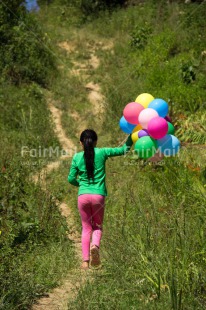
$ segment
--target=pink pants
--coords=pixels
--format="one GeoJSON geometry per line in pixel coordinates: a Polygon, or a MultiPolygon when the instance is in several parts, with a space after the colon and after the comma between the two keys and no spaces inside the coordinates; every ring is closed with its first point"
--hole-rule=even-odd
{"type": "Polygon", "coordinates": [[[84,261],[85,261],[89,260],[90,256],[90,240],[92,234],[92,245],[100,246],[100,244],[102,233],[102,228],[104,212],[104,206],[105,196],[93,194],[83,194],[78,196],[78,208],[80,213],[82,224],[82,256],[84,261]]]}

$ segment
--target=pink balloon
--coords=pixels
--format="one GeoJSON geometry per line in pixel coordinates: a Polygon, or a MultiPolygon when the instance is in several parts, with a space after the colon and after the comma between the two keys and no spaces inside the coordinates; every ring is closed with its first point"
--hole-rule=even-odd
{"type": "Polygon", "coordinates": [[[138,120],[141,125],[144,129],[147,129],[148,125],[148,122],[153,118],[158,116],[157,110],[156,112],[154,109],[150,108],[145,108],[139,115],[139,116],[138,120]]]}
{"type": "Polygon", "coordinates": [[[167,121],[163,118],[158,116],[158,117],[153,118],[149,121],[148,126],[148,132],[151,137],[155,139],[160,139],[164,137],[167,134],[168,130],[168,125],[167,121]]]}
{"type": "Polygon", "coordinates": [[[141,104],[135,102],[131,102],[126,105],[123,111],[123,114],[127,122],[131,123],[129,124],[137,125],[138,123],[138,118],[141,111],[145,109],[144,108],[141,104]]]}

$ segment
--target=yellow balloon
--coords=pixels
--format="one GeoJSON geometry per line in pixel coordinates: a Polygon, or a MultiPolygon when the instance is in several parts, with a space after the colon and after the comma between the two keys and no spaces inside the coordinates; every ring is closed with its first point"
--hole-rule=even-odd
{"type": "Polygon", "coordinates": [[[132,133],[136,132],[142,129],[142,127],[139,123],[133,130],[132,133]]]}
{"type": "Polygon", "coordinates": [[[133,132],[131,136],[133,143],[134,143],[139,139],[138,134],[139,131],[135,131],[137,132],[133,132]]]}
{"type": "Polygon", "coordinates": [[[135,100],[135,102],[136,102],[140,104],[145,108],[147,108],[150,102],[154,100],[154,97],[151,95],[147,93],[143,93],[139,95],[135,100]]]}

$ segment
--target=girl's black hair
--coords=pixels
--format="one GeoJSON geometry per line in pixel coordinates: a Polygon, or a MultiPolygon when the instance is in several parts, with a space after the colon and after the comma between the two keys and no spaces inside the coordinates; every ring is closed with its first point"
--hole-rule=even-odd
{"type": "Polygon", "coordinates": [[[94,142],[96,142],[98,138],[96,133],[94,130],[90,129],[87,129],[83,131],[80,136],[80,140],[83,144],[84,148],[84,155],[87,172],[87,175],[90,182],[90,180],[91,178],[94,182],[94,158],[95,154],[94,149],[94,142]]]}

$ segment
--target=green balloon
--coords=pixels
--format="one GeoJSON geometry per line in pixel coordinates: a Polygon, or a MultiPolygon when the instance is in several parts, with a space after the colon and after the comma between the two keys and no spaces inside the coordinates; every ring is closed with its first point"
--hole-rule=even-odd
{"type": "Polygon", "coordinates": [[[172,123],[168,122],[167,121],[168,125],[168,130],[167,134],[169,134],[174,135],[175,131],[175,129],[172,123]]]}
{"type": "Polygon", "coordinates": [[[157,144],[155,140],[148,136],[145,136],[137,140],[134,147],[135,152],[138,156],[140,158],[146,159],[152,157],[156,152],[157,148],[157,144]]]}

